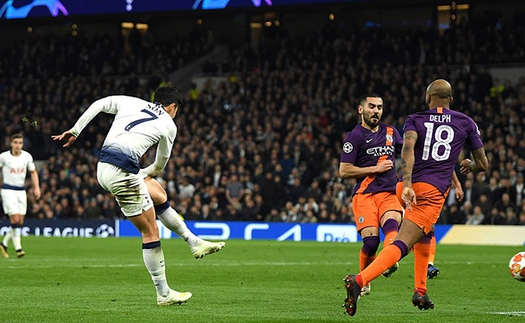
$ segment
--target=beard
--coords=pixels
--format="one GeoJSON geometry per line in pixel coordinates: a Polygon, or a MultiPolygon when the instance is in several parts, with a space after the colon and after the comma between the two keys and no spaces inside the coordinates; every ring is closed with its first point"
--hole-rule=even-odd
{"type": "Polygon", "coordinates": [[[364,123],[370,127],[370,128],[374,128],[378,126],[379,124],[380,117],[377,115],[373,115],[369,117],[364,115],[363,114],[363,119],[364,123]],[[377,118],[374,120],[372,120],[372,118],[377,118]]]}

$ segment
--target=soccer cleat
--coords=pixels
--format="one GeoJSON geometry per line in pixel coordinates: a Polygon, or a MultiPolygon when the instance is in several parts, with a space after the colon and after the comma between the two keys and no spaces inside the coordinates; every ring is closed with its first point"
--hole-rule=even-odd
{"type": "Polygon", "coordinates": [[[399,264],[397,261],[393,266],[389,268],[382,273],[383,276],[388,278],[389,277],[395,272],[399,269],[399,264]]]}
{"type": "Polygon", "coordinates": [[[223,248],[225,247],[225,242],[217,242],[217,243],[204,240],[202,240],[200,244],[197,246],[191,248],[191,251],[195,259],[200,259],[205,257],[206,255],[215,253],[219,251],[223,248]]]}
{"type": "Polygon", "coordinates": [[[360,298],[366,295],[369,295],[371,290],[371,287],[370,282],[369,284],[362,287],[359,297],[360,298]]]}
{"type": "Polygon", "coordinates": [[[9,254],[7,252],[7,248],[2,244],[4,243],[0,243],[0,252],[3,258],[9,258],[9,254]]]}
{"type": "Polygon", "coordinates": [[[434,303],[429,299],[428,294],[421,295],[419,292],[415,292],[413,296],[412,301],[413,305],[417,307],[421,310],[435,309],[434,308],[434,303]]]}
{"type": "Polygon", "coordinates": [[[427,274],[427,278],[430,279],[431,279],[438,276],[440,273],[439,269],[438,268],[433,266],[432,264],[428,264],[427,274]]]}
{"type": "Polygon", "coordinates": [[[355,315],[357,308],[357,302],[360,296],[362,288],[358,284],[355,279],[356,275],[349,275],[344,278],[344,284],[347,294],[343,307],[345,307],[345,311],[348,315],[353,316],[355,315]]]}
{"type": "Polygon", "coordinates": [[[157,304],[162,306],[166,306],[176,304],[181,304],[187,302],[188,299],[192,297],[192,293],[188,292],[178,292],[174,290],[170,289],[170,290],[167,296],[162,296],[158,294],[157,295],[157,304]]]}
{"type": "Polygon", "coordinates": [[[17,251],[17,257],[20,258],[24,257],[25,255],[25,251],[21,250],[17,251]]]}

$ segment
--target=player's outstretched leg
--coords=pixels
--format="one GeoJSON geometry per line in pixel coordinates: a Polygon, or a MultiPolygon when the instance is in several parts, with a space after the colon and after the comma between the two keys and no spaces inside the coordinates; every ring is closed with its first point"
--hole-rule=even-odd
{"type": "Polygon", "coordinates": [[[438,276],[440,274],[440,270],[432,264],[428,264],[427,277],[429,279],[431,279],[438,276]]]}
{"type": "Polygon", "coordinates": [[[347,296],[344,302],[345,311],[348,315],[353,316],[355,315],[357,308],[357,302],[361,292],[361,286],[357,283],[355,279],[356,275],[349,275],[344,278],[344,283],[347,294],[347,296]]]}
{"type": "Polygon", "coordinates": [[[434,304],[429,298],[427,293],[423,294],[417,291],[416,291],[413,296],[412,301],[413,305],[417,307],[421,310],[435,309],[434,308],[434,304]]]}
{"type": "Polygon", "coordinates": [[[168,201],[167,201],[160,205],[155,205],[155,210],[160,221],[169,229],[181,237],[185,241],[187,242],[195,259],[200,259],[210,254],[216,253],[225,247],[225,242],[211,242],[201,239],[191,232],[182,218],[170,205],[168,201]]]}

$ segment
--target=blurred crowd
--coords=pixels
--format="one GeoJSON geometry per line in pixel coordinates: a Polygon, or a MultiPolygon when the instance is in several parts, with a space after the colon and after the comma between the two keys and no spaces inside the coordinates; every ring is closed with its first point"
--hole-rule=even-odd
{"type": "MultiPolygon", "coordinates": [[[[441,34],[435,26],[411,32],[349,26],[344,28],[328,25],[322,32],[292,37],[285,32],[273,30],[255,47],[232,48],[231,61],[217,63],[220,71],[229,72],[226,81],[214,86],[210,83],[201,89],[193,88],[186,93],[187,101],[176,117],[178,132],[171,158],[164,174],[156,179],[164,186],[174,208],[188,220],[260,221],[354,223],[351,201],[355,181],[339,178],[339,158],[343,138],[358,122],[358,97],[369,92],[381,93],[385,104],[383,121],[402,131],[405,116],[425,108],[424,89],[435,78],[445,78],[454,86],[453,108],[472,116],[480,128],[490,163],[490,171],[460,177],[465,195],[464,202],[455,200],[453,187],[441,215],[440,223],[495,224],[525,224],[525,138],[525,76],[516,83],[495,79],[483,68],[484,64],[525,62],[525,29],[515,21],[505,25],[478,17],[441,34]]],[[[130,47],[103,37],[89,39],[41,38],[28,40],[0,50],[0,118],[4,148],[9,149],[9,134],[20,131],[25,134],[25,149],[44,162],[40,170],[42,199],[35,201],[29,188],[28,217],[43,219],[91,219],[123,217],[113,198],[98,185],[95,172],[98,152],[113,117],[99,114],[84,131],[72,148],[64,149],[49,137],[67,130],[92,101],[109,94],[127,94],[147,99],[166,74],[205,52],[189,49],[210,47],[200,38],[169,48],[153,43],[143,50],[144,40],[130,47]],[[152,75],[148,82],[140,82],[136,75],[152,75]]],[[[154,160],[155,150],[151,149],[142,160],[145,166],[154,160]]]]}

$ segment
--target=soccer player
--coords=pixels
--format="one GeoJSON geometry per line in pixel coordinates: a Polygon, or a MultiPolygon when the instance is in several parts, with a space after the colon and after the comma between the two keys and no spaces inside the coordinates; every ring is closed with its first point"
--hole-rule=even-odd
{"type": "Polygon", "coordinates": [[[464,144],[468,144],[475,160],[465,159],[460,162],[460,171],[465,174],[474,171],[485,171],[488,167],[488,162],[478,128],[473,119],[462,113],[450,110],[450,105],[453,99],[451,85],[445,80],[439,79],[432,82],[426,90],[426,100],[430,110],[409,115],[405,122],[401,164],[403,182],[398,184],[401,198],[406,204],[404,219],[400,227],[398,235],[393,243],[385,247],[371,264],[357,275],[349,275],[344,278],[347,295],[344,306],[347,314],[352,316],[356,314],[357,303],[362,287],[377,277],[385,270],[407,255],[414,246],[414,256],[415,290],[412,300],[413,305],[421,309],[433,308],[434,304],[430,299],[426,291],[427,268],[430,244],[429,234],[433,231],[448,192],[449,192],[454,165],[459,156],[464,144]]]}
{"type": "MultiPolygon", "coordinates": [[[[123,213],[135,226],[141,234],[143,259],[146,267],[150,274],[157,292],[157,305],[179,304],[185,302],[193,295],[189,292],[179,292],[170,288],[166,280],[164,256],[160,241],[152,199],[144,178],[148,176],[153,177],[161,173],[168,162],[177,132],[177,128],[173,120],[184,100],[179,90],[170,84],[158,88],[154,95],[154,104],[138,98],[126,96],[111,96],[100,99],[91,104],[71,129],[59,135],[52,136],[53,140],[66,140],[64,147],[71,146],[90,121],[101,112],[115,114],[115,118],[102,146],[97,167],[97,178],[101,186],[114,195],[123,213]],[[138,162],[148,149],[157,144],[156,156],[154,163],[141,170],[138,162]]],[[[178,220],[176,212],[171,212],[172,209],[163,205],[159,215],[160,219],[173,224],[170,229],[183,226],[178,220]]],[[[181,237],[188,238],[182,231],[181,237]]]]}
{"type": "Polygon", "coordinates": [[[25,256],[25,252],[22,248],[21,241],[21,230],[27,210],[27,195],[25,185],[27,171],[29,171],[33,187],[33,192],[37,200],[41,194],[38,173],[31,154],[23,149],[23,135],[19,133],[11,135],[10,142],[11,149],[0,154],[0,167],[2,168],[3,180],[1,191],[2,203],[5,214],[9,216],[10,222],[10,228],[0,245],[0,252],[3,258],[9,258],[7,250],[11,238],[18,258],[25,256]]]}
{"type": "MultiPolygon", "coordinates": [[[[385,236],[384,245],[388,245],[393,242],[397,234],[403,211],[402,207],[396,195],[397,174],[395,164],[395,152],[400,152],[402,145],[402,137],[395,128],[380,122],[383,111],[383,100],[378,94],[372,93],[361,96],[358,111],[361,117],[361,122],[350,132],[346,134],[341,154],[339,171],[342,178],[356,178],[357,182],[354,191],[352,207],[356,221],[356,227],[362,239],[363,244],[360,254],[360,270],[366,268],[375,258],[380,243],[379,227],[385,236]]],[[[388,277],[399,268],[397,263],[384,272],[383,276],[388,277]]],[[[361,295],[367,295],[370,291],[370,285],[365,283],[362,287],[361,295]]]]}

